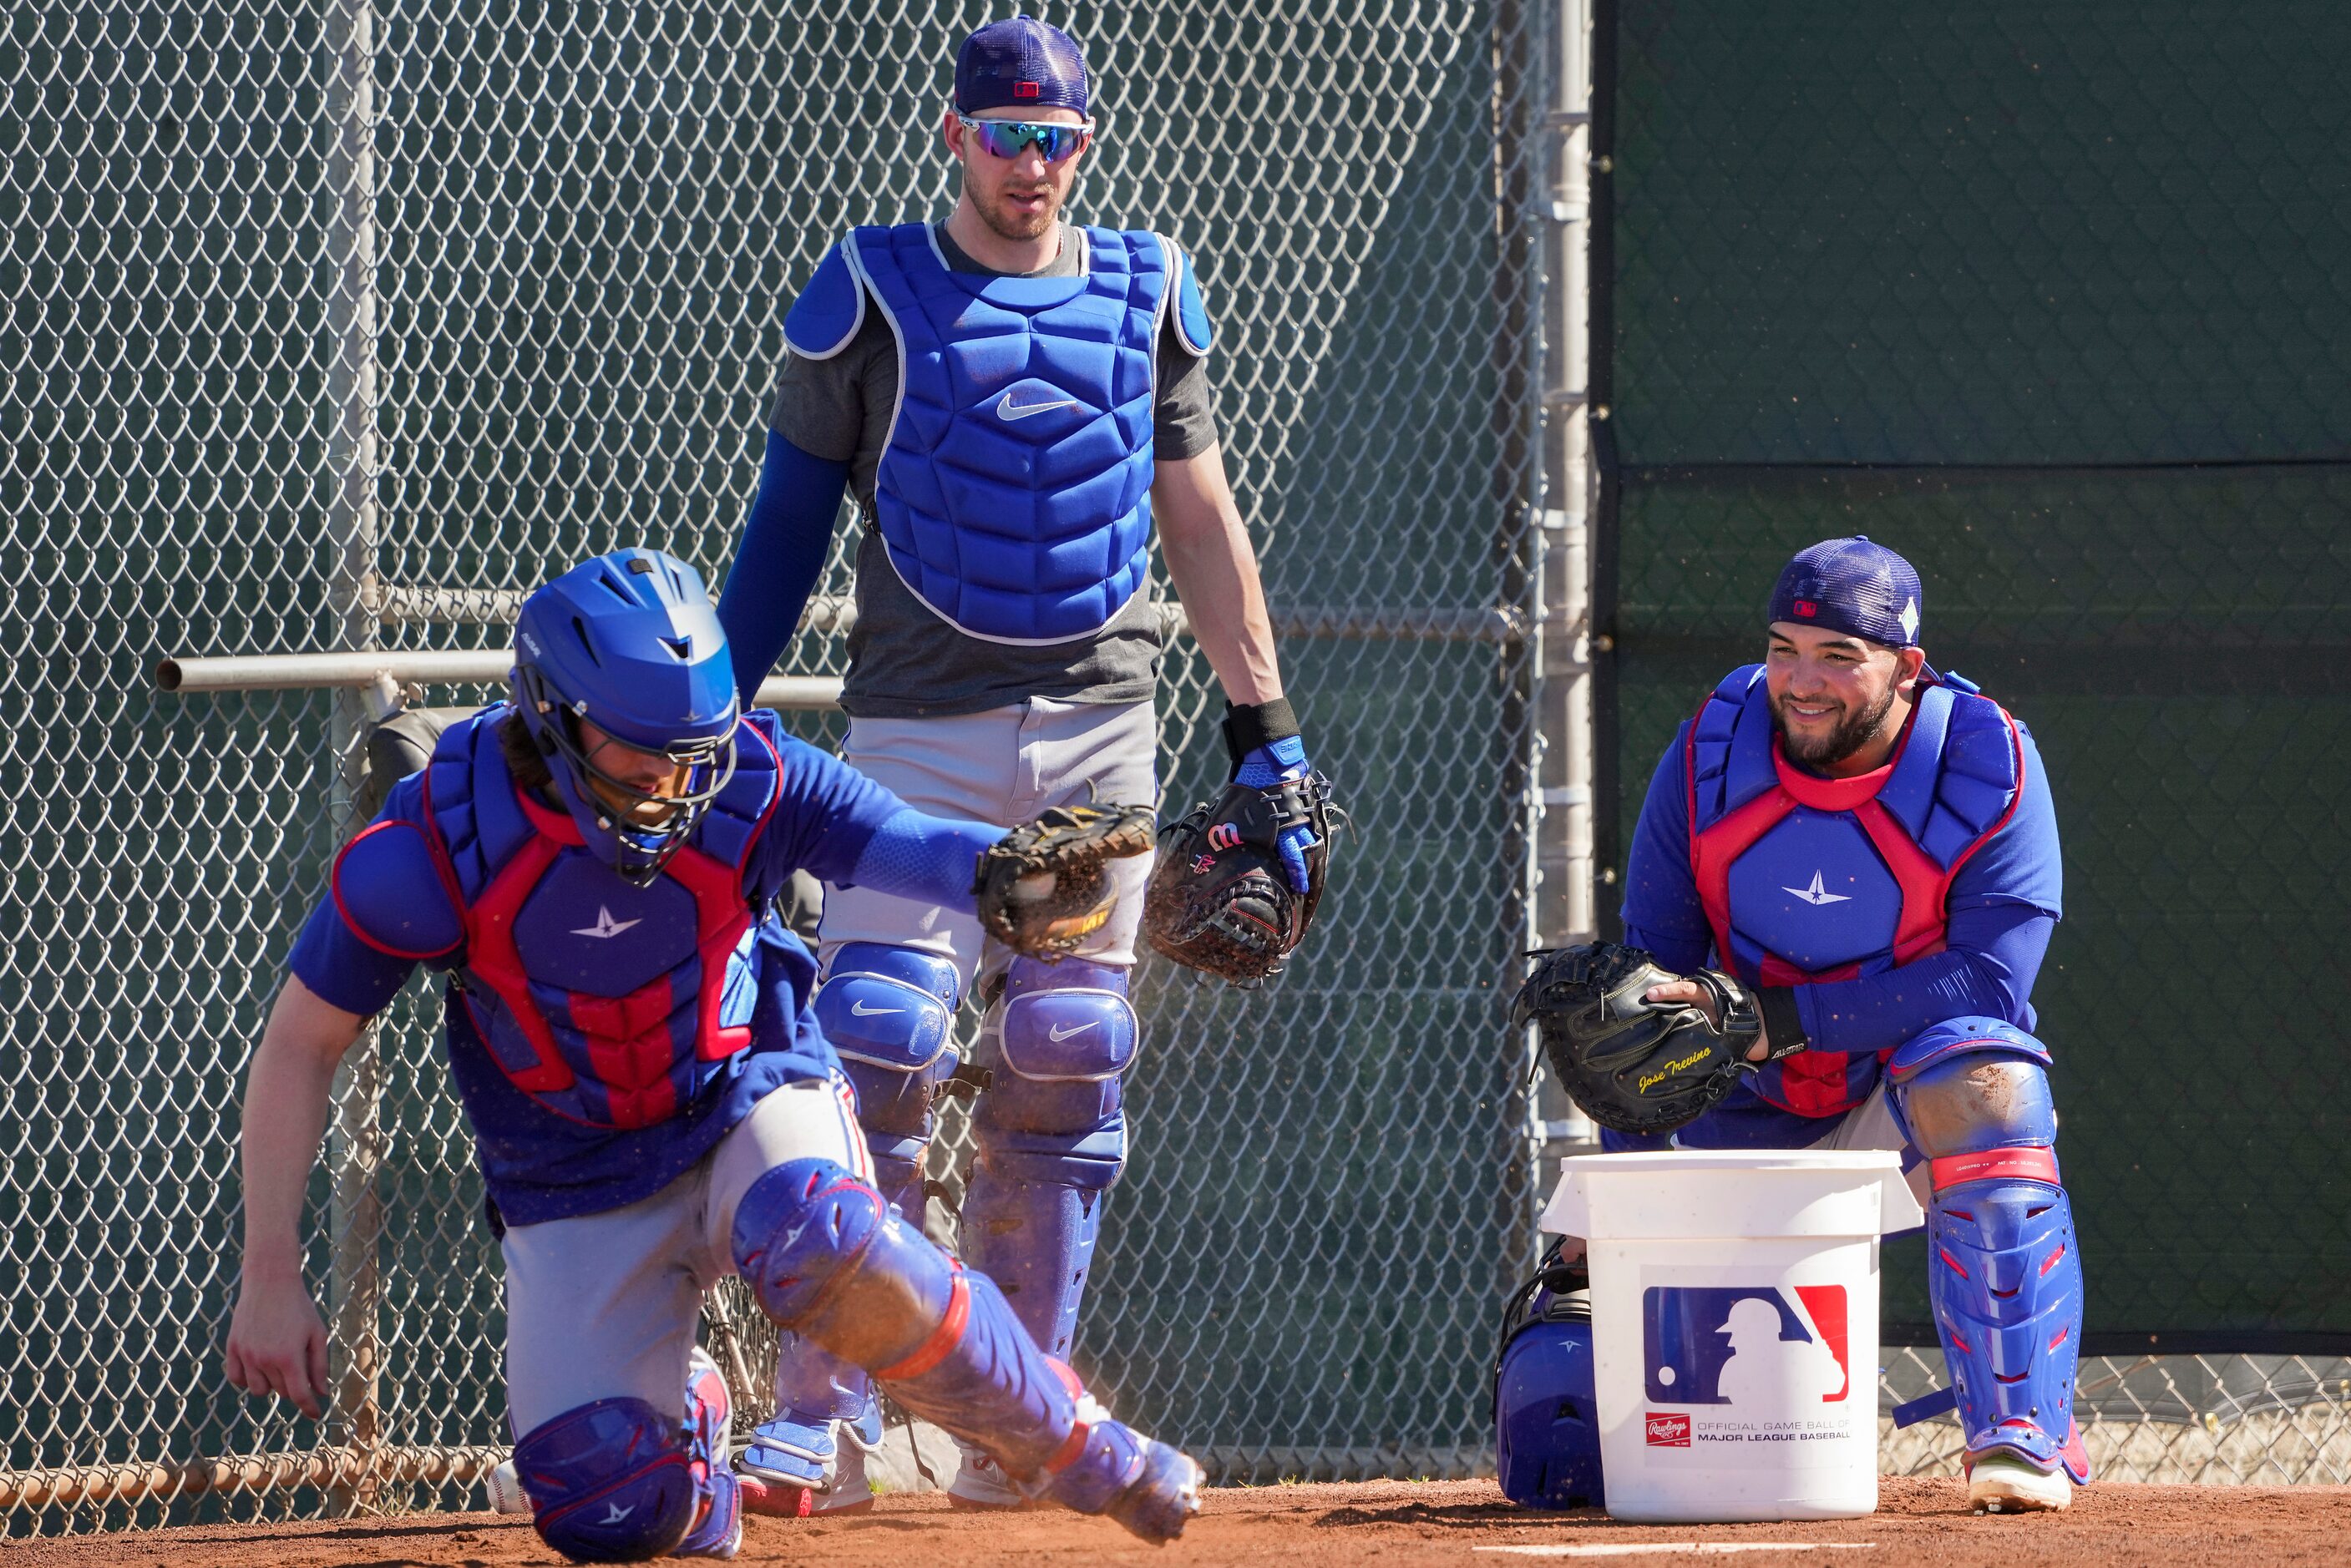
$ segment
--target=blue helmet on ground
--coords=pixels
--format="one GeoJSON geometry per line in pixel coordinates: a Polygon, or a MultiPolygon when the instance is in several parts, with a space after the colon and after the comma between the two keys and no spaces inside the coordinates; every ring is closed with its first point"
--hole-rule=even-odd
{"type": "Polygon", "coordinates": [[[632,546],[595,557],[530,594],[519,616],[511,680],[516,706],[532,741],[549,762],[555,790],[591,850],[633,884],[648,884],[691,835],[702,813],[732,776],[739,708],[726,638],[698,573],[660,551],[632,546]]]}
{"type": "Polygon", "coordinates": [[[1498,1479],[1507,1499],[1522,1506],[1557,1510],[1602,1505],[1604,1498],[1589,1293],[1583,1268],[1560,1262],[1555,1242],[1533,1277],[1520,1286],[1506,1309],[1495,1377],[1495,1415],[1498,1440],[1498,1479]]]}

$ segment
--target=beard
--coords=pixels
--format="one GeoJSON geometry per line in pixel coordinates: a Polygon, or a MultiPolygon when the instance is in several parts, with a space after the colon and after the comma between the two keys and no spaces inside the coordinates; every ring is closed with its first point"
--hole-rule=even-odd
{"type": "Polygon", "coordinates": [[[1045,204],[1034,213],[1019,212],[997,200],[984,197],[973,188],[967,171],[963,189],[983,223],[992,232],[1007,241],[1024,242],[1038,239],[1051,230],[1057,220],[1061,202],[1048,187],[1045,204]]]}
{"type": "Polygon", "coordinates": [[[1834,766],[1854,755],[1876,736],[1893,709],[1896,692],[1890,684],[1876,701],[1865,709],[1849,711],[1826,735],[1801,740],[1790,731],[1784,714],[1785,699],[1774,701],[1771,705],[1774,730],[1784,754],[1793,763],[1816,769],[1834,766]]]}

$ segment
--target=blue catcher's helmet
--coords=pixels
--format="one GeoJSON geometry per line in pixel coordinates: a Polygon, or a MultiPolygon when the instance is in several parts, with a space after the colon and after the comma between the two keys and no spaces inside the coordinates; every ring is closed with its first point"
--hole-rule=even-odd
{"type": "Polygon", "coordinates": [[[1555,1242],[1532,1278],[1520,1286],[1506,1309],[1495,1378],[1495,1416],[1498,1436],[1498,1480],[1507,1498],[1525,1507],[1562,1510],[1604,1503],[1589,1295],[1581,1266],[1560,1263],[1555,1242]]]}
{"type": "Polygon", "coordinates": [[[557,792],[591,850],[635,885],[648,884],[691,835],[704,810],[732,776],[739,708],[725,636],[699,575],[684,563],[658,551],[632,546],[591,559],[539,588],[526,600],[517,623],[512,687],[517,711],[538,749],[549,758],[557,792]],[[603,746],[583,739],[583,720],[627,748],[665,758],[679,770],[665,793],[621,776],[596,760],[603,746]]]}

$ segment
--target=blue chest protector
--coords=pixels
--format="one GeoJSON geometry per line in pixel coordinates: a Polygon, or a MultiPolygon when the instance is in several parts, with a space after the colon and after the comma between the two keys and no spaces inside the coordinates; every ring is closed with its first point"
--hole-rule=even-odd
{"type": "Polygon", "coordinates": [[[1081,274],[1064,277],[1018,277],[953,272],[943,260],[928,223],[859,227],[826,259],[786,324],[794,351],[820,359],[846,346],[871,299],[896,335],[901,369],[898,400],[876,476],[875,521],[896,574],[925,605],[968,636],[1011,644],[1050,644],[1085,637],[1102,628],[1144,584],[1148,566],[1156,337],[1179,294],[1181,340],[1195,353],[1207,350],[1207,328],[1180,251],[1153,233],[1074,229],[1087,251],[1081,274]]]}
{"type": "Polygon", "coordinates": [[[632,887],[584,846],[572,818],[516,789],[495,733],[507,710],[501,704],[445,732],[424,772],[423,805],[429,842],[464,917],[454,988],[504,1077],[549,1110],[593,1127],[638,1128],[664,1121],[692,1103],[752,1033],[721,1021],[751,1015],[744,991],[758,982],[754,954],[758,909],[774,889],[744,888],[745,864],[778,796],[779,759],[749,723],[737,728],[737,769],[687,841],[649,887],[632,887]]]}
{"type": "MultiPolygon", "coordinates": [[[[1709,696],[1690,726],[1687,753],[1692,869],[1719,961],[1750,985],[1801,985],[1873,974],[1940,951],[1947,929],[1949,886],[1960,865],[2012,814],[2022,786],[2023,749],[2015,722],[1995,703],[1951,677],[1924,691],[1896,758],[1857,779],[1823,779],[1793,767],[1778,752],[1761,666],[1734,670],[1709,696]]],[[[1757,1075],[1756,1093],[1781,1107],[1815,1117],[1836,1114],[1865,1100],[1878,1077],[1878,1057],[1808,1050],[1766,1066],[1757,1075]]]]}

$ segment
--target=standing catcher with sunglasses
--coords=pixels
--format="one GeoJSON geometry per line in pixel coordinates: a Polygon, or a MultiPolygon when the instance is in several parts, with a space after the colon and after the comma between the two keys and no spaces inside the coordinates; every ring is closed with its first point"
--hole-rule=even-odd
{"type": "MultiPolygon", "coordinates": [[[[1174,863],[1195,894],[1217,864],[1246,870],[1259,904],[1243,905],[1232,888],[1184,900],[1264,947],[1263,973],[1301,934],[1326,856],[1322,794],[1280,680],[1257,563],[1217,445],[1207,363],[1211,328],[1190,257],[1161,234],[1073,225],[1060,216],[1095,132],[1080,47],[1061,31],[1020,15],[980,28],[963,42],[940,134],[961,168],[961,195],[946,221],[857,228],[829,252],[785,318],[789,356],[772,407],[759,491],[720,604],[742,692],[753,693],[793,634],[823,566],[844,491],[860,512],[844,760],[922,809],[1010,821],[1073,802],[1155,800],[1154,699],[1164,635],[1146,582],[1153,522],[1192,629],[1230,701],[1225,726],[1238,797],[1255,806],[1255,854],[1233,828],[1217,835],[1221,856],[1184,853],[1174,863]]],[[[842,883],[826,888],[818,1012],[853,1079],[879,1185],[912,1224],[924,1215],[923,1162],[937,1094],[975,1091],[977,1156],[961,1217],[964,1253],[999,1282],[1021,1321],[1050,1355],[1069,1355],[1106,1192],[1122,1171],[1127,1138],[1119,1085],[1140,1043],[1127,988],[1151,867],[1122,860],[1118,899],[1104,924],[1051,960],[1015,955],[964,911],[842,883]],[[976,1063],[959,1069],[950,1041],[956,1008],[975,993],[985,1008],[976,1063]]],[[[787,1334],[778,1375],[778,1411],[741,1457],[751,1507],[842,1511],[869,1501],[863,1455],[881,1434],[870,1383],[855,1369],[787,1334]]],[[[985,1453],[967,1448],[950,1495],[967,1507],[1019,1506],[1024,1499],[985,1453]]]]}

